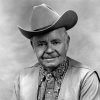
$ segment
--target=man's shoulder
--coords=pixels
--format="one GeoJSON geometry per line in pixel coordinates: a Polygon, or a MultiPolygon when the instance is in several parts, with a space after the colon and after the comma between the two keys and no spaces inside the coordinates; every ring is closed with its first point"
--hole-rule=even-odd
{"type": "Polygon", "coordinates": [[[36,63],[36,64],[30,67],[27,67],[21,70],[19,74],[21,75],[19,76],[25,76],[29,75],[29,76],[34,74],[35,72],[39,70],[39,68],[40,64],[38,63],[36,63]]]}
{"type": "Polygon", "coordinates": [[[88,76],[96,72],[96,71],[89,66],[86,65],[81,63],[81,62],[78,61],[71,58],[67,58],[69,59],[69,66],[70,72],[74,75],[78,76],[82,78],[86,76],[88,76]]]}
{"type": "Polygon", "coordinates": [[[68,56],[69,62],[69,66],[72,68],[77,69],[81,70],[79,69],[90,71],[90,70],[93,71],[93,69],[91,69],[91,67],[84,64],[80,62],[69,57],[68,56]]]}

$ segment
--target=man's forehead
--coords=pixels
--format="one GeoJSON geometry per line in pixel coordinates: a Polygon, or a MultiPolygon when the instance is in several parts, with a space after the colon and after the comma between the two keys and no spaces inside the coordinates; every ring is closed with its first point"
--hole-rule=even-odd
{"type": "Polygon", "coordinates": [[[44,35],[37,36],[33,37],[32,41],[33,40],[37,41],[35,40],[41,40],[49,38],[61,38],[64,34],[65,36],[65,31],[67,35],[66,29],[64,28],[60,28],[55,30],[54,30],[44,35]]]}

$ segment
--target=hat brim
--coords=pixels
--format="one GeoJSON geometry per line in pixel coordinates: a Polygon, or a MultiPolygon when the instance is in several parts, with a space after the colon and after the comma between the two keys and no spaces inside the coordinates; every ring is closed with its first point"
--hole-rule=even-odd
{"type": "Polygon", "coordinates": [[[45,28],[37,30],[29,31],[25,30],[22,28],[18,26],[18,27],[21,32],[26,38],[30,39],[34,36],[39,36],[37,35],[45,34],[53,30],[63,27],[65,27],[67,31],[68,30],[70,29],[77,23],[78,17],[77,15],[74,11],[70,10],[68,11],[67,11],[55,22],[51,25],[45,28]]]}

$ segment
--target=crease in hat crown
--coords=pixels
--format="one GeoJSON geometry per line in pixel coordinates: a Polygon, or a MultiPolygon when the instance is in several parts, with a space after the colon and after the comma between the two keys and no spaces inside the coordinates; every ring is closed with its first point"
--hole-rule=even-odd
{"type": "Polygon", "coordinates": [[[61,16],[53,9],[49,6],[45,4],[40,4],[42,5],[35,6],[33,7],[32,14],[30,22],[30,27],[31,31],[28,31],[20,27],[18,27],[21,32],[25,37],[29,39],[34,36],[39,35],[41,35],[45,33],[49,33],[48,32],[58,28],[65,27],[66,29],[67,30],[71,28],[77,23],[78,17],[76,13],[74,11],[70,10],[67,11],[61,16]]]}
{"type": "Polygon", "coordinates": [[[37,30],[43,28],[44,28],[51,25],[58,20],[60,16],[58,15],[56,11],[55,11],[45,4],[42,4],[38,6],[34,6],[33,9],[31,20],[30,23],[31,21],[31,29],[33,30],[37,30]]]}

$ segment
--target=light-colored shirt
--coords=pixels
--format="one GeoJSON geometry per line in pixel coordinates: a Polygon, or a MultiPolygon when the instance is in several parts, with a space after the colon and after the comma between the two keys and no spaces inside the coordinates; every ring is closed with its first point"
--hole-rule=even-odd
{"type": "MultiPolygon", "coordinates": [[[[100,100],[100,83],[97,72],[88,68],[84,65],[79,62],[68,57],[69,62],[69,66],[65,74],[63,79],[62,80],[59,93],[58,92],[57,100],[100,100]]],[[[26,68],[18,75],[16,82],[15,80],[14,91],[14,92],[12,100],[37,100],[38,94],[39,84],[40,76],[39,74],[41,65],[39,63],[32,67],[26,68]]],[[[45,94],[41,95],[44,96],[44,95],[45,94]]],[[[46,97],[48,97],[47,95],[46,97]]],[[[46,100],[46,98],[44,99],[46,100]]]]}

